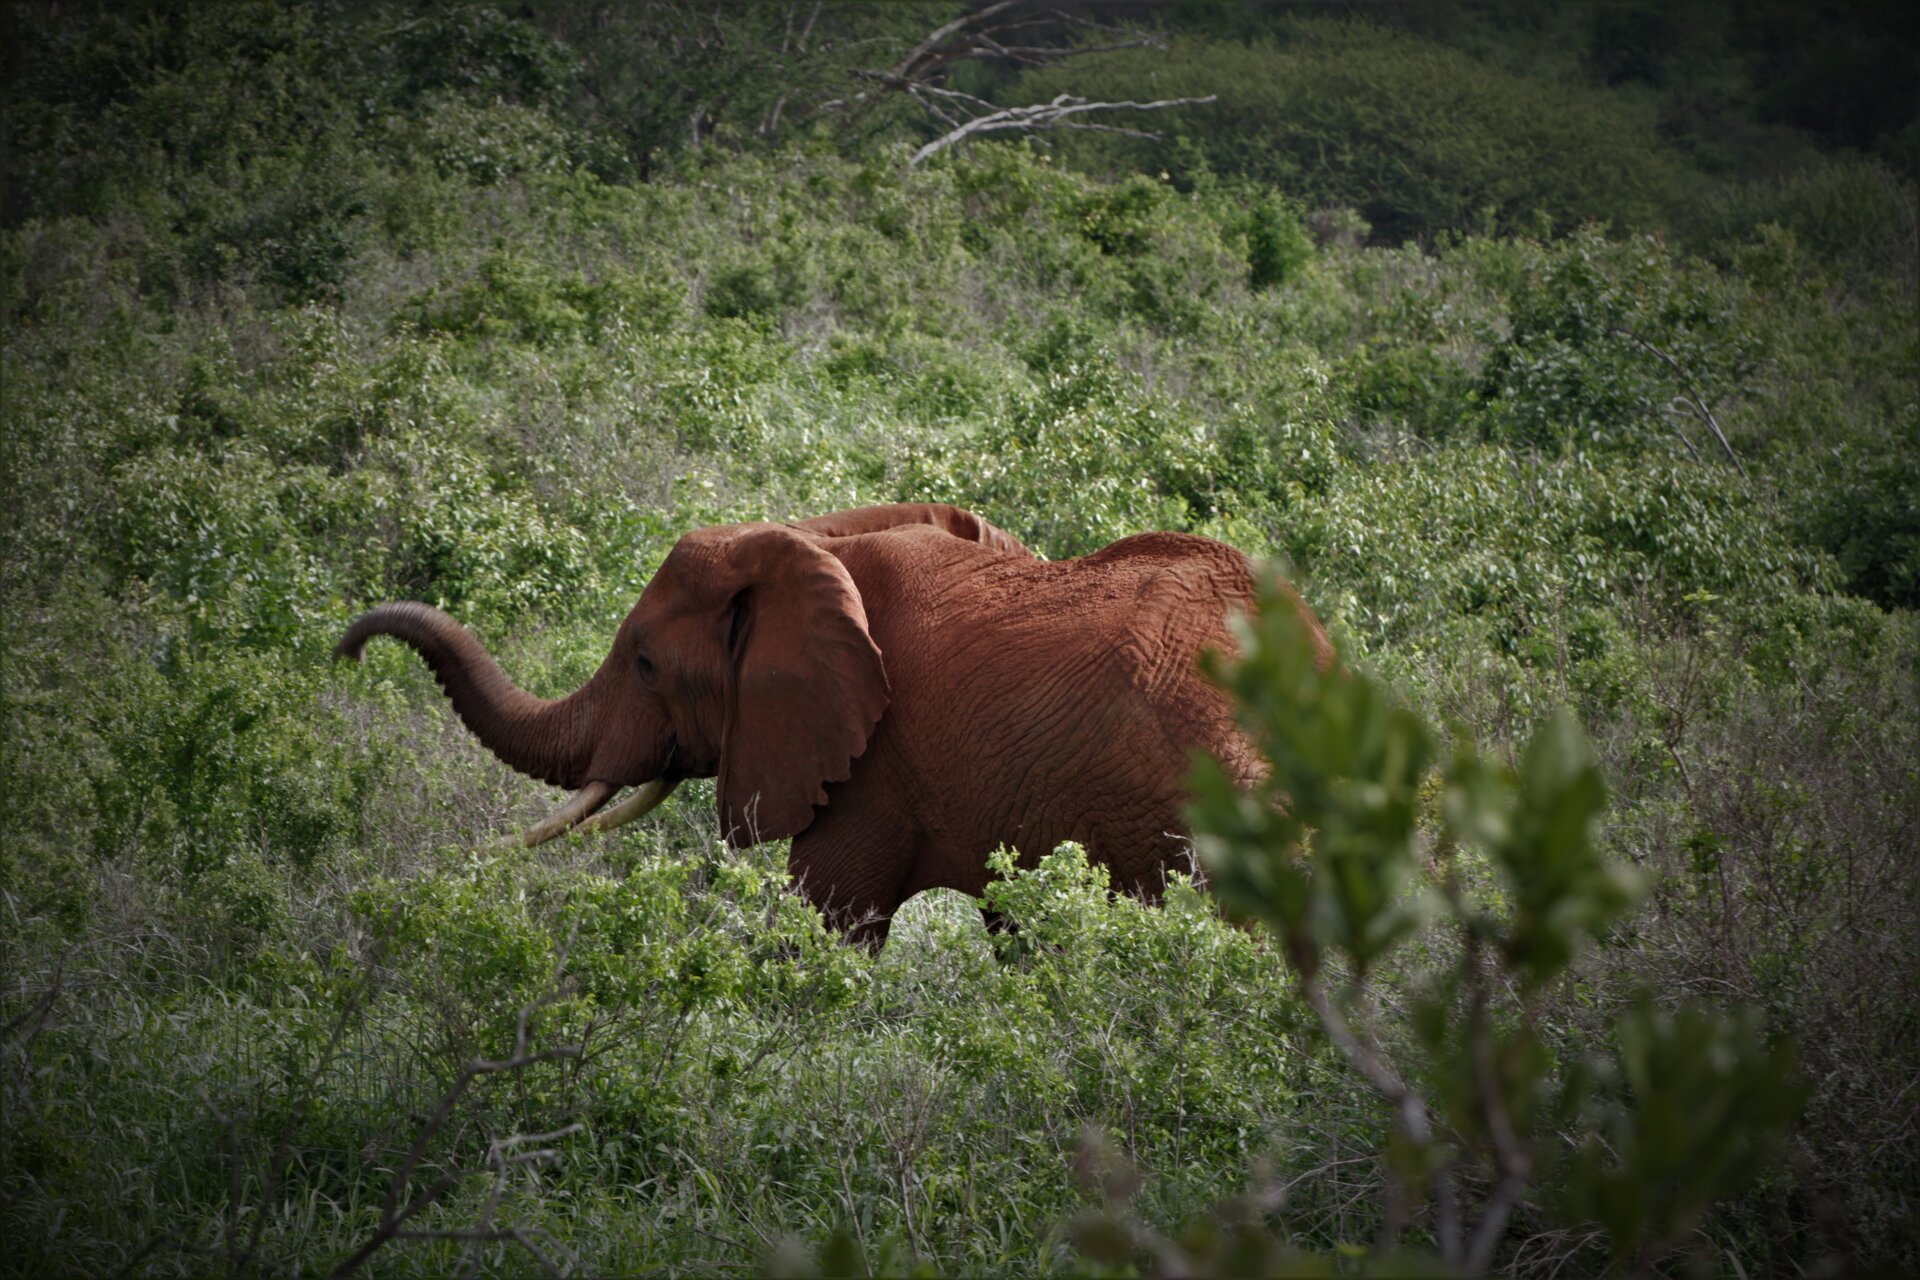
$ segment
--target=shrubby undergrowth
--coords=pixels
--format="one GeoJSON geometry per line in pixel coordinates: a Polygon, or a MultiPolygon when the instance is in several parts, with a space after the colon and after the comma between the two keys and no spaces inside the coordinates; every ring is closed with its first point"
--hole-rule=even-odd
{"type": "MultiPolygon", "coordinates": [[[[645,829],[534,856],[488,845],[549,799],[471,743],[414,657],[388,645],[350,671],[326,661],[344,621],[374,600],[424,598],[458,613],[535,692],[573,688],[678,534],[704,524],[928,497],[970,506],[1056,558],[1149,526],[1191,529],[1288,561],[1348,655],[1456,740],[1507,760],[1561,707],[1585,725],[1613,797],[1595,855],[1639,870],[1646,899],[1528,1000],[1557,1082],[1567,1061],[1658,1030],[1683,1000],[1755,1010],[1739,1037],[1798,1045],[1809,1101],[1783,1159],[1673,1242],[1701,1265],[1735,1271],[1914,1261],[1916,755],[1915,298],[1911,239],[1889,228],[1912,185],[1856,162],[1713,204],[1687,250],[1547,173],[1487,232],[1445,221],[1400,247],[1367,247],[1325,189],[1210,162],[1098,181],[1027,145],[983,145],[909,173],[897,142],[651,154],[642,183],[581,96],[577,56],[529,24],[482,9],[353,15],[271,5],[104,17],[35,35],[6,101],[14,185],[0,242],[1,783],[11,814],[0,840],[0,1218],[24,1272],[328,1270],[355,1258],[398,1273],[529,1266],[529,1251],[588,1272],[802,1265],[833,1239],[894,1270],[1020,1274],[1085,1265],[1069,1226],[1129,1166],[1144,1174],[1127,1212],[1164,1232],[1253,1187],[1287,1189],[1261,1220],[1289,1248],[1316,1254],[1377,1239],[1397,1181],[1390,1112],[1325,1036],[1279,951],[1182,886],[1157,910],[1114,898],[1073,850],[1009,874],[991,900],[1020,930],[990,937],[960,898],[917,901],[878,960],[841,947],[782,886],[782,850],[720,851],[697,784],[645,829]],[[1832,239],[1822,208],[1886,201],[1865,234],[1832,239]]],[[[1579,1183],[1571,1171],[1520,1203],[1494,1262],[1523,1272],[1604,1264],[1606,1244],[1543,1208],[1579,1183]]],[[[1451,962],[1449,935],[1421,919],[1377,967],[1390,993],[1451,962]]],[[[1428,75],[1437,53],[1346,32],[1356,59],[1428,75]]],[[[1479,86],[1494,133],[1536,90],[1498,76],[1479,86]]],[[[1440,813],[1419,811],[1419,839],[1445,840],[1440,813]]],[[[1408,890],[1447,877],[1415,859],[1408,890]]]]}

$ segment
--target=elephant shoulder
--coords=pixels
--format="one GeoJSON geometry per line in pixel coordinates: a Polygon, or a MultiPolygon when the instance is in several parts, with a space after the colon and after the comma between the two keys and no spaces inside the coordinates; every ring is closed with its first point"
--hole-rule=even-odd
{"type": "Polygon", "coordinates": [[[1184,580],[1228,599],[1251,601],[1254,581],[1253,566],[1246,555],[1234,547],[1200,535],[1169,531],[1155,531],[1125,537],[1084,558],[1081,563],[1091,569],[1132,573],[1142,576],[1142,593],[1155,589],[1152,584],[1164,578],[1163,588],[1184,580]]]}
{"type": "MultiPolygon", "coordinates": [[[[1202,637],[1197,647],[1215,644],[1232,649],[1225,618],[1234,611],[1253,613],[1257,603],[1255,570],[1247,555],[1230,546],[1198,535],[1159,531],[1125,538],[1086,558],[1085,563],[1102,562],[1145,570],[1136,578],[1135,619],[1128,624],[1134,645],[1157,634],[1161,644],[1146,644],[1151,653],[1178,646],[1182,638],[1202,637]]],[[[1309,633],[1317,666],[1324,672],[1336,665],[1338,659],[1323,626],[1293,583],[1283,578],[1276,583],[1280,598],[1297,613],[1309,633]]]]}
{"type": "Polygon", "coordinates": [[[934,524],[901,525],[883,531],[835,538],[823,543],[824,548],[843,563],[864,598],[869,613],[896,638],[951,624],[956,613],[996,621],[995,609],[1011,609],[1021,587],[1044,563],[1022,554],[1009,553],[990,544],[955,537],[934,524]]]}
{"type": "Polygon", "coordinates": [[[1108,580],[1107,592],[1121,607],[1115,614],[1114,651],[1125,666],[1131,683],[1151,698],[1167,697],[1176,688],[1187,689],[1199,651],[1210,648],[1232,648],[1228,619],[1233,612],[1251,610],[1254,598],[1252,567],[1243,553],[1222,543],[1187,533],[1155,532],[1126,538],[1081,561],[1083,569],[1108,580]]]}
{"type": "Polygon", "coordinates": [[[823,537],[838,538],[931,529],[963,541],[978,544],[1000,552],[1032,558],[1032,552],[1013,536],[972,512],[944,503],[898,503],[842,511],[793,523],[791,527],[823,537]]]}

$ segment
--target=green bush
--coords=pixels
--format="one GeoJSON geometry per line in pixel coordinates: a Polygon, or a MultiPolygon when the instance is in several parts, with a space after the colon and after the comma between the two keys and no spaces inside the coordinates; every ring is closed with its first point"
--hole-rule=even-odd
{"type": "MultiPolygon", "coordinates": [[[[1335,205],[1356,208],[1387,242],[1433,238],[1444,232],[1528,226],[1538,210],[1561,229],[1591,218],[1640,229],[1662,227],[1689,192],[1685,168],[1659,136],[1652,113],[1614,94],[1502,72],[1442,44],[1358,22],[1310,18],[1285,21],[1278,38],[1240,43],[1180,38],[1168,52],[1130,52],[1024,75],[1008,92],[1023,101],[1039,101],[1064,90],[1100,100],[1218,95],[1218,103],[1170,111],[1170,129],[1216,172],[1242,176],[1277,188],[1312,208],[1335,205]]],[[[1078,134],[1055,144],[1075,164],[1112,172],[1164,167],[1187,178],[1179,151],[1124,139],[1078,134]]]]}
{"type": "Polygon", "coordinates": [[[1647,595],[1671,610],[1689,593],[1703,590],[1765,600],[1834,582],[1833,565],[1769,523],[1730,473],[1667,461],[1587,458],[1556,462],[1528,462],[1496,447],[1447,448],[1394,467],[1357,471],[1341,477],[1326,498],[1289,525],[1284,548],[1318,581],[1343,584],[1342,614],[1371,647],[1411,641],[1450,619],[1481,617],[1503,649],[1518,651],[1525,636],[1567,617],[1568,611],[1616,605],[1623,595],[1647,595]]]}
{"type": "Polygon", "coordinates": [[[1249,282],[1254,289],[1263,289],[1289,280],[1311,258],[1313,244],[1296,204],[1270,194],[1250,202],[1245,231],[1248,247],[1249,282]]]}
{"type": "Polygon", "coordinates": [[[1155,403],[1135,400],[1110,364],[1097,358],[1088,364],[1071,364],[1052,375],[1036,400],[1019,405],[1003,424],[988,424],[977,436],[932,456],[917,459],[907,481],[911,491],[981,509],[1048,556],[1086,555],[1129,532],[1149,528],[1191,528],[1217,511],[1208,498],[1219,457],[1204,429],[1180,422],[1155,403]]]}
{"type": "Polygon", "coordinates": [[[1491,437],[1555,451],[1632,446],[1641,453],[1678,440],[1697,461],[1721,460],[1712,406],[1725,404],[1753,374],[1757,354],[1749,325],[1743,324],[1737,294],[1720,280],[1677,263],[1656,237],[1635,237],[1611,243],[1591,229],[1515,263],[1521,273],[1509,295],[1510,337],[1490,353],[1478,391],[1487,406],[1485,429],[1491,437]]]}
{"type": "Polygon", "coordinates": [[[1916,198],[1913,181],[1884,165],[1846,155],[1820,159],[1778,178],[1717,188],[1690,217],[1691,239],[1704,246],[1738,245],[1769,224],[1786,230],[1818,257],[1854,280],[1912,279],[1918,250],[1910,234],[1902,234],[1902,223],[1911,221],[1916,198]]]}
{"type": "MultiPolygon", "coordinates": [[[[1239,663],[1213,662],[1272,768],[1269,781],[1247,794],[1215,762],[1200,761],[1194,774],[1196,847],[1228,912],[1272,929],[1331,1042],[1395,1113],[1392,1198],[1372,1258],[1393,1267],[1409,1210],[1434,1197],[1423,1227],[1443,1265],[1475,1273],[1487,1269],[1529,1177],[1570,1158],[1566,1213],[1602,1222],[1618,1258],[1646,1268],[1681,1244],[1714,1203],[1750,1184],[1806,1101],[1790,1047],[1770,1046],[1757,1017],[1704,1010],[1628,1012],[1618,1020],[1618,1067],[1627,1099],[1594,1088],[1604,1068],[1559,1064],[1568,1055],[1543,1033],[1544,998],[1593,939],[1606,935],[1646,892],[1643,875],[1607,857],[1592,836],[1607,786],[1578,728],[1562,714],[1541,725],[1514,770],[1486,759],[1466,740],[1434,776],[1432,733],[1372,680],[1339,667],[1319,671],[1312,642],[1278,587],[1268,584],[1259,621],[1243,628],[1239,663]],[[1444,922],[1452,944],[1428,945],[1428,964],[1404,978],[1417,1053],[1382,1027],[1374,993],[1389,954],[1405,947],[1431,913],[1444,922]],[[1420,873],[1420,831],[1429,811],[1439,810],[1432,880],[1420,873]],[[1484,1160],[1488,1192],[1461,1197],[1457,1177],[1484,1160]],[[1570,1156],[1558,1149],[1566,1125],[1580,1135],[1570,1156]]],[[[1284,1251],[1260,1251],[1261,1273],[1290,1274],[1284,1251]]],[[[1186,1270],[1177,1246],[1156,1249],[1162,1270],[1186,1270]]]]}
{"type": "Polygon", "coordinates": [[[1920,609],[1920,473],[1912,464],[1912,456],[1878,454],[1852,457],[1840,466],[1840,476],[1823,477],[1823,488],[1809,497],[1805,526],[1811,539],[1834,555],[1850,591],[1893,608],[1920,609]]]}

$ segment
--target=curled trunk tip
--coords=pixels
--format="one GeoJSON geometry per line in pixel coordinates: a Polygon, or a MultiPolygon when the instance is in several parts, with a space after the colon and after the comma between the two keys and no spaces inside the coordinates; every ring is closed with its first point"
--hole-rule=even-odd
{"type": "Polygon", "coordinates": [[[434,606],[409,602],[381,605],[354,620],[333,650],[337,659],[358,661],[369,638],[387,634],[417,650],[446,692],[457,715],[490,751],[516,770],[553,784],[574,788],[583,785],[594,738],[591,700],[584,688],[558,701],[538,698],[517,688],[477,639],[457,621],[434,606]]]}

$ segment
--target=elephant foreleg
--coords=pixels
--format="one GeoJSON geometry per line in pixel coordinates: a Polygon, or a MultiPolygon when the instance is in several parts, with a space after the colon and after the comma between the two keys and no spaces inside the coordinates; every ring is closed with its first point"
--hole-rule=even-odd
{"type": "Polygon", "coordinates": [[[812,863],[797,857],[790,861],[791,886],[816,907],[829,927],[842,932],[850,943],[860,944],[876,954],[886,942],[893,916],[903,901],[902,885],[905,877],[890,885],[884,880],[870,881],[848,880],[812,863]]]}
{"type": "Polygon", "coordinates": [[[829,926],[844,932],[848,939],[877,953],[887,938],[892,917],[907,897],[915,860],[915,838],[910,827],[901,821],[880,821],[872,809],[849,803],[837,809],[831,804],[817,815],[815,822],[793,840],[788,866],[792,886],[818,908],[829,926]]]}

